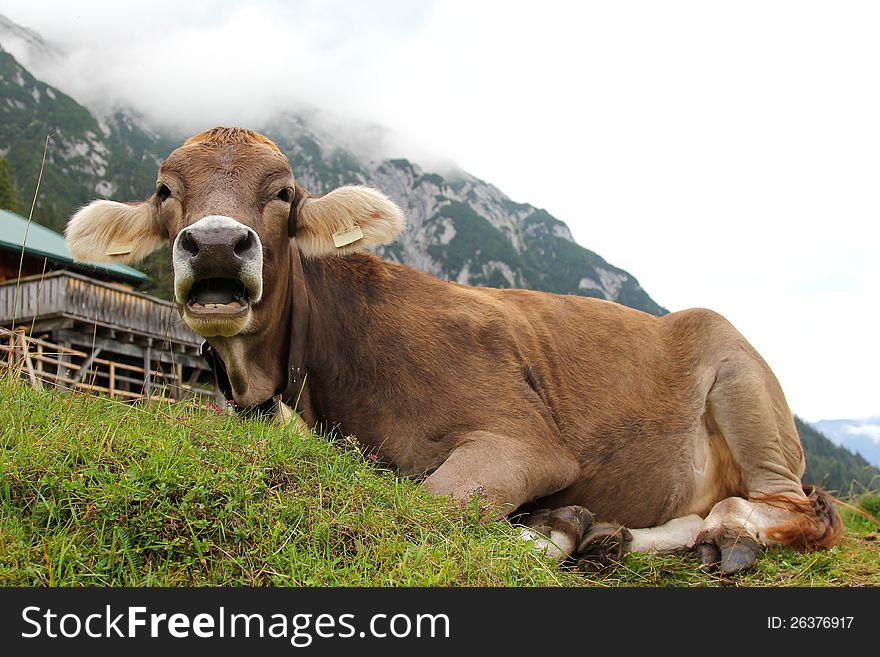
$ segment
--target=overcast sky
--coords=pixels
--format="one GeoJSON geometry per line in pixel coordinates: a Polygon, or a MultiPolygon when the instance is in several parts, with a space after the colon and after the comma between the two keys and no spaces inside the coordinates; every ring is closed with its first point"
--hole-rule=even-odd
{"type": "Polygon", "coordinates": [[[653,298],[671,310],[703,305],[725,314],[761,352],[779,377],[794,412],[809,420],[880,416],[880,259],[880,2],[747,1],[536,2],[469,0],[131,2],[0,0],[0,12],[66,48],[64,90],[90,105],[129,102],[155,122],[197,130],[219,123],[257,127],[279,109],[311,104],[357,122],[377,121],[395,132],[397,154],[428,163],[447,159],[498,187],[516,201],[543,207],[568,224],[578,242],[635,275],[653,298]]]}

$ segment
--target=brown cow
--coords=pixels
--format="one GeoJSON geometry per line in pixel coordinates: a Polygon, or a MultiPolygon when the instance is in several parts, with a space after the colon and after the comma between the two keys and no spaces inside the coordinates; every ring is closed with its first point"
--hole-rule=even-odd
{"type": "Polygon", "coordinates": [[[523,536],[553,556],[583,561],[597,550],[672,551],[696,548],[701,562],[731,572],[754,564],[759,545],[783,544],[809,550],[831,546],[841,534],[841,522],[827,494],[801,486],[804,458],[791,413],[775,376],[749,343],[720,315],[698,308],[659,318],[606,301],[530,291],[476,288],[450,283],[363,252],[394,239],[404,227],[401,210],[382,194],[366,187],[343,187],[315,199],[295,183],[288,161],[269,139],[245,129],[216,128],[192,137],[160,166],[155,196],[136,205],[97,200],[73,215],[66,230],[68,246],[77,260],[133,263],[170,239],[177,301],[182,320],[205,338],[221,384],[242,411],[294,405],[307,424],[352,435],[406,476],[423,477],[427,490],[464,501],[475,495],[497,515],[519,514],[523,536]]]}

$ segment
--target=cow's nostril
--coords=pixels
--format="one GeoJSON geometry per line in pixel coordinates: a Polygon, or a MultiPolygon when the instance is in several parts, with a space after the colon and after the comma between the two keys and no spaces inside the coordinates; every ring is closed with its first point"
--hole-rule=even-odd
{"type": "Polygon", "coordinates": [[[197,255],[199,251],[198,244],[189,231],[186,231],[182,236],[179,243],[181,247],[193,257],[197,255]]]}
{"type": "Polygon", "coordinates": [[[234,247],[234,251],[237,256],[241,257],[254,248],[255,244],[252,232],[248,231],[247,234],[238,240],[234,247]]]}

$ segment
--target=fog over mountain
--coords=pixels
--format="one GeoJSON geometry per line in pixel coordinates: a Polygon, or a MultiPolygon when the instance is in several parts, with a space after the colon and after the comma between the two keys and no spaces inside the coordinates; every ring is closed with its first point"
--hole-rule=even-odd
{"type": "MultiPolygon", "coordinates": [[[[406,156],[434,166],[452,167],[450,158],[436,142],[406,134],[406,127],[392,131],[382,125],[394,124],[391,103],[382,102],[381,86],[388,84],[388,69],[379,68],[380,61],[394,56],[389,34],[410,21],[423,20],[429,7],[407,2],[403,7],[383,2],[345,6],[350,11],[349,30],[339,33],[327,10],[334,3],[266,2],[254,7],[221,1],[206,6],[201,2],[174,4],[175,20],[169,24],[162,9],[137,3],[125,4],[127,30],[119,30],[118,14],[111,12],[74,20],[75,29],[49,22],[50,39],[0,14],[0,36],[20,62],[38,78],[65,91],[99,115],[108,115],[119,109],[134,110],[158,130],[191,134],[212,125],[262,126],[284,112],[308,113],[315,128],[330,132],[350,150],[379,157],[406,156]],[[363,76],[361,51],[368,43],[377,77],[363,76]],[[297,26],[295,35],[290,34],[290,20],[297,26]],[[321,60],[320,68],[310,64],[321,60]]],[[[410,126],[410,120],[396,125],[410,126]]],[[[429,128],[419,134],[431,135],[429,128]]]]}

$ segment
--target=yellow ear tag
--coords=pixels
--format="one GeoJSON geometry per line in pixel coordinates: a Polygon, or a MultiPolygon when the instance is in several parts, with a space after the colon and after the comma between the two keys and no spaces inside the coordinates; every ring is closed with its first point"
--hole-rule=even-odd
{"type": "Polygon", "coordinates": [[[126,248],[114,251],[107,251],[106,254],[108,256],[121,256],[131,254],[132,250],[131,246],[126,248]]]}
{"type": "Polygon", "coordinates": [[[334,242],[336,248],[341,248],[358,241],[363,238],[363,232],[359,226],[355,225],[353,228],[343,231],[338,231],[332,235],[334,242]]]}

